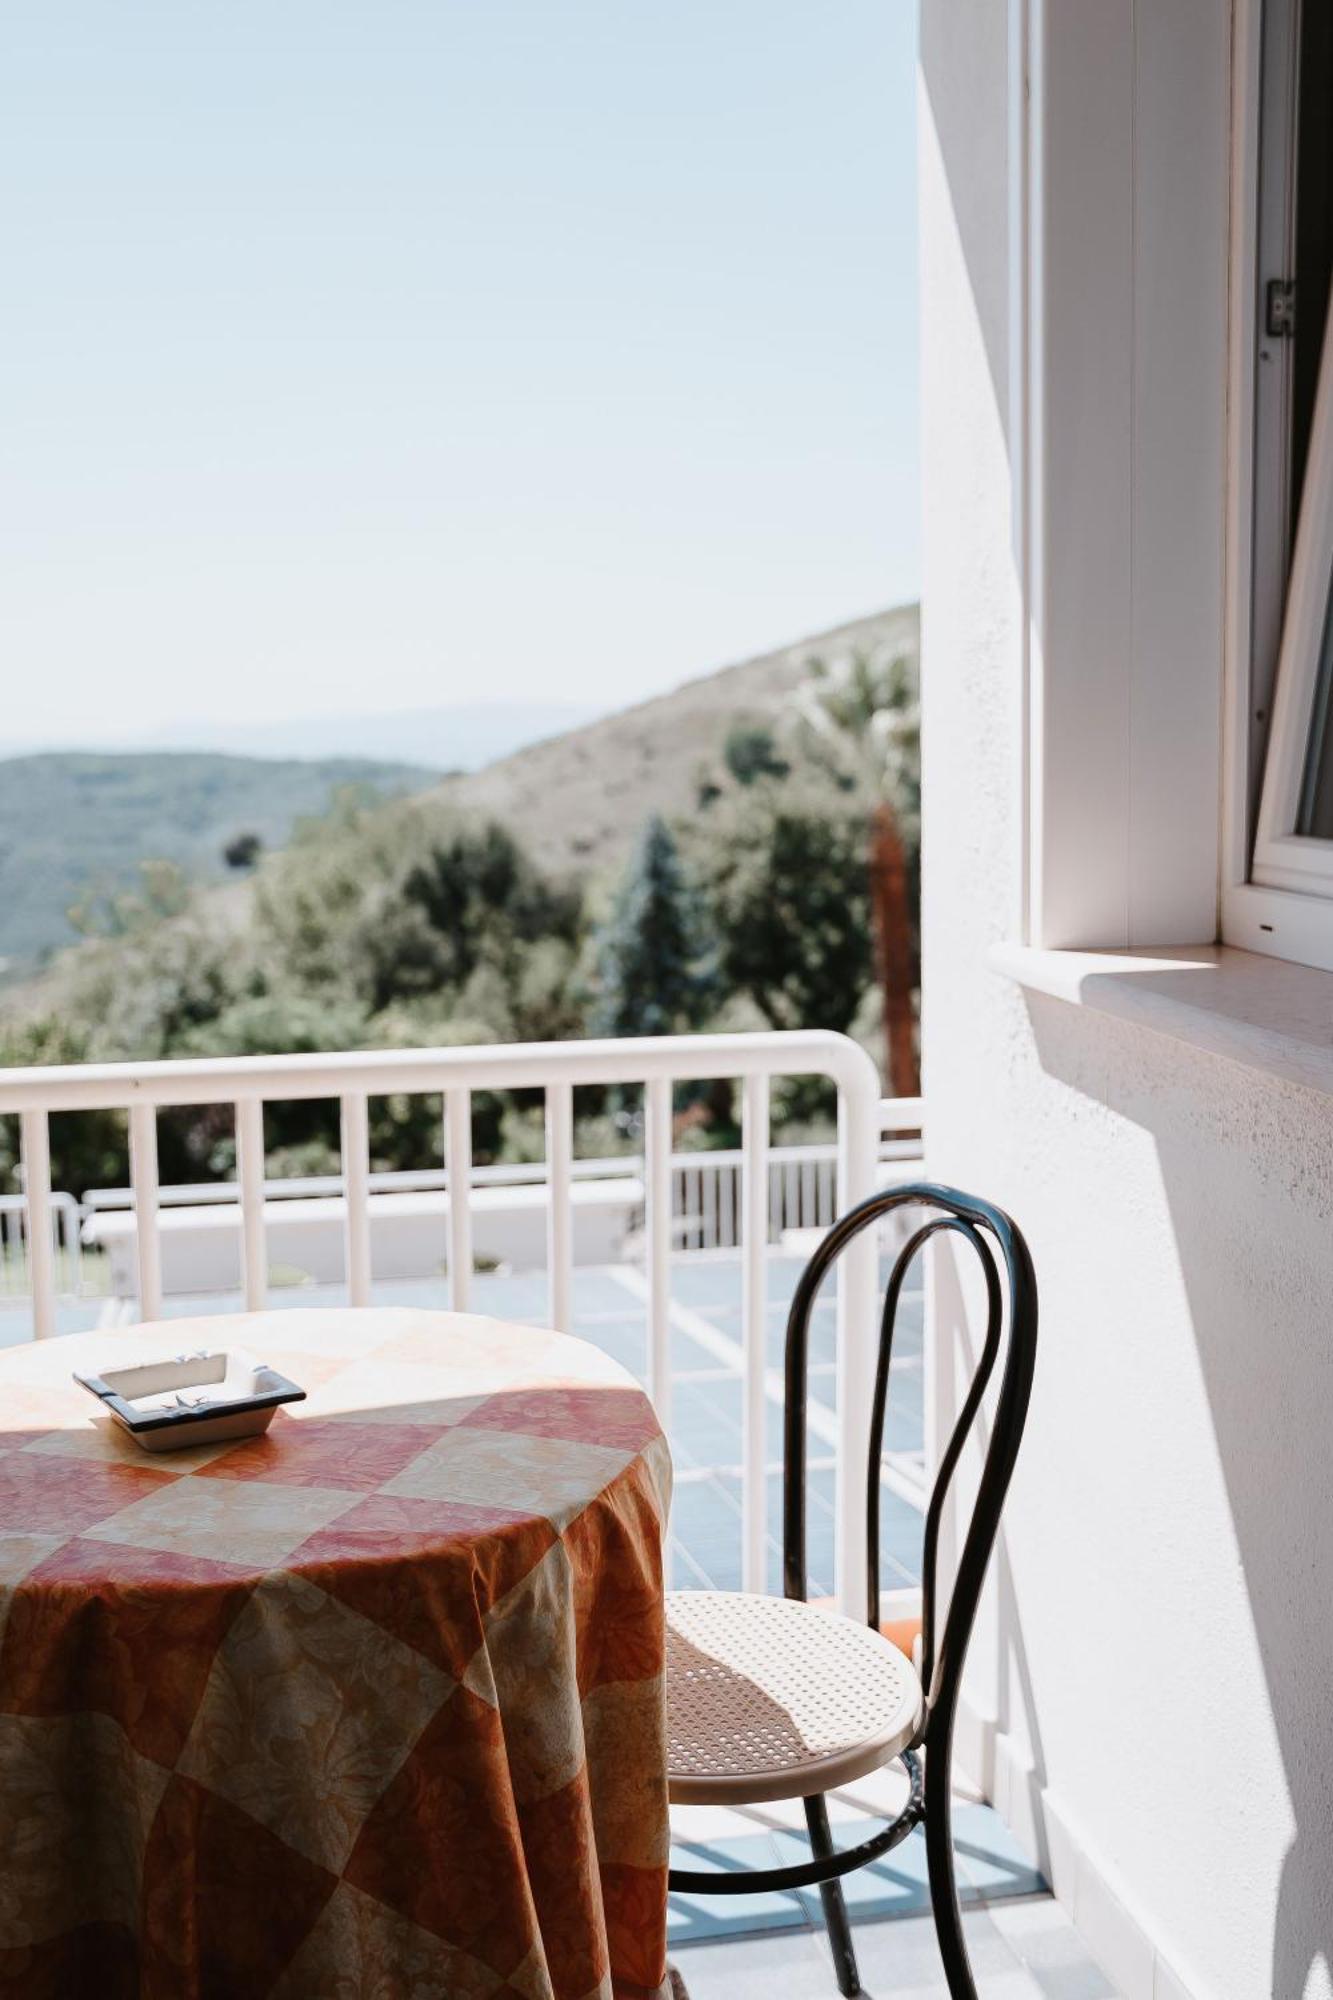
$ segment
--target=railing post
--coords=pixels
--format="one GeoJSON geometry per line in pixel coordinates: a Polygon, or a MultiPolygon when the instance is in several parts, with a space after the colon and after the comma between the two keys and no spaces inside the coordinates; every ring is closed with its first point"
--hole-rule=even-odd
{"type": "Polygon", "coordinates": [[[27,1253],[34,1336],[40,1340],[55,1333],[55,1283],[48,1116],[44,1111],[31,1110],[21,1113],[21,1151],[26,1209],[27,1253]]]}
{"type": "MultiPolygon", "coordinates": [[[[835,1558],[837,1598],[845,1615],[863,1617],[866,1598],[867,1459],[869,1443],[869,1415],[874,1381],[878,1261],[876,1231],[869,1229],[855,1236],[840,1261],[838,1278],[837,1411],[839,1434],[835,1558]]],[[[874,1192],[878,1136],[879,1083],[872,1061],[858,1049],[839,1078],[838,1121],[838,1209],[843,1214],[874,1192]]]]}
{"type": "Polygon", "coordinates": [[[268,1269],[264,1206],[265,1159],[263,1102],[259,1099],[242,1099],[235,1105],[235,1127],[238,1183],[242,1226],[242,1270],[244,1303],[247,1311],[261,1311],[267,1304],[268,1269]]]}
{"type": "Polygon", "coordinates": [[[161,1314],[162,1284],[158,1208],[159,1193],[156,1107],[152,1102],[132,1104],[129,1115],[131,1187],[135,1214],[140,1318],[146,1321],[157,1320],[161,1314]]]}
{"type": "Polygon", "coordinates": [[[670,1304],[672,1085],[668,1075],[650,1077],[645,1087],[645,1206],[648,1277],[648,1389],[663,1430],[669,1434],[671,1397],[670,1304]]]}
{"type": "Polygon", "coordinates": [[[448,1264],[451,1308],[457,1312],[466,1312],[468,1305],[473,1258],[472,1248],[470,1200],[472,1168],[471,1119],[471,1098],[469,1089],[456,1087],[446,1091],[446,1161],[448,1173],[449,1227],[450,1243],[448,1264]]]}
{"type": "Polygon", "coordinates": [[[573,1131],[573,1086],[563,1082],[550,1085],[545,1092],[547,1183],[547,1252],[550,1324],[556,1329],[568,1333],[571,1316],[573,1225],[571,1174],[573,1131]]]}
{"type": "Polygon", "coordinates": [[[65,1290],[75,1298],[82,1295],[82,1244],[81,1237],[82,1211],[77,1201],[67,1193],[62,1193],[56,1206],[57,1222],[57,1248],[63,1252],[65,1263],[65,1290]]]}
{"type": "Polygon", "coordinates": [[[742,1583],[747,1591],[764,1591],[767,1579],[766,1370],[766,1285],[769,1211],[769,1078],[763,1073],[744,1078],[742,1120],[742,1337],[743,1341],[742,1480],[742,1583]]]}
{"type": "Polygon", "coordinates": [[[346,1279],[350,1306],[361,1307],[370,1304],[371,1276],[371,1254],[369,1200],[369,1144],[368,1099],[358,1092],[344,1095],[341,1100],[341,1160],[345,1202],[346,1279]]]}

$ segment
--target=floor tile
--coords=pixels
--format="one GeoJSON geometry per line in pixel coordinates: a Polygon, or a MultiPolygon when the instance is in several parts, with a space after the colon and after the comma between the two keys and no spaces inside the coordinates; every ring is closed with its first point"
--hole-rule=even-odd
{"type": "MultiPolygon", "coordinates": [[[[680,1866],[757,1867],[801,1864],[811,1858],[803,1805],[796,1799],[737,1809],[685,1808],[673,1813],[673,1835],[692,1851],[680,1866]]],[[[1008,1829],[990,1806],[959,1800],[954,1817],[960,1900],[967,1906],[1042,1893],[1046,1885],[1025,1859],[1008,1829]]],[[[854,1922],[868,1923],[925,1915],[931,1908],[923,1835],[919,1828],[887,1855],[843,1879],[843,1893],[854,1922]]],[[[693,1896],[675,1917],[680,1936],[740,1937],[760,1928],[822,1926],[822,1908],[817,1887],[771,1898],[693,1896]]],[[[830,1800],[830,1818],[839,1847],[869,1837],[900,1809],[906,1792],[902,1773],[879,1773],[830,1800]]]]}
{"type": "MultiPolygon", "coordinates": [[[[866,2000],[940,2000],[948,1994],[932,1918],[926,1916],[902,1922],[863,1924],[854,1931],[854,1942],[866,2000]]],[[[1044,2000],[1039,1988],[995,1927],[987,1911],[965,1912],[964,1929],[974,1978],[985,2000],[1044,2000]]],[[[827,1962],[832,1980],[831,1953],[827,1962]]]]}
{"type": "MultiPolygon", "coordinates": [[[[973,1971],[984,2000],[1115,2000],[1114,1992],[1090,1960],[1063,1911],[1048,1898],[1037,1902],[966,1911],[963,1924],[973,1971]]],[[[685,1946],[674,1954],[692,2000],[836,2000],[837,1990],[830,1952],[822,1929],[745,1941],[685,1946]]],[[[855,1927],[854,1938],[866,2000],[949,2000],[932,1921],[928,1916],[855,1927]]]]}
{"type": "Polygon", "coordinates": [[[1115,1988],[1091,1956],[1060,1906],[1048,1897],[997,1904],[988,1911],[996,1928],[1031,1975],[1045,2000],[1115,2000],[1115,1988]]]}
{"type": "Polygon", "coordinates": [[[1003,1819],[988,1806],[955,1804],[953,1816],[954,1841],[960,1882],[969,1885],[982,1901],[993,1901],[1001,1897],[1024,1897],[1046,1893],[1047,1886],[1040,1873],[1031,1864],[1003,1819]]]}
{"type": "MultiPolygon", "coordinates": [[[[673,1891],[668,1905],[668,1941],[671,1949],[690,1940],[747,1937],[759,1932],[807,1928],[805,1915],[796,1896],[772,1894],[753,1894],[718,1896],[673,1891]]],[[[773,1835],[751,1828],[741,1835],[709,1840],[707,1845],[683,1840],[672,1845],[670,1866],[714,1873],[746,1873],[779,1865],[779,1852],[773,1835]]]]}
{"type": "Polygon", "coordinates": [[[837,1990],[829,1964],[809,1930],[792,1935],[715,1944],[692,1945],[678,1951],[673,1939],[671,1949],[692,2000],[836,2000],[837,1990]]]}
{"type": "MultiPolygon", "coordinates": [[[[853,1922],[914,1916],[928,1913],[930,1906],[923,1835],[917,1830],[883,1858],[842,1878],[844,1899],[853,1922]]],[[[782,1861],[786,1866],[807,1861],[812,1857],[807,1836],[785,1833],[776,1836],[782,1861]]],[[[811,1924],[823,1922],[818,1888],[798,1892],[811,1924]]],[[[839,1839],[844,1842],[854,1837],[850,1830],[839,1829],[839,1839]]]]}

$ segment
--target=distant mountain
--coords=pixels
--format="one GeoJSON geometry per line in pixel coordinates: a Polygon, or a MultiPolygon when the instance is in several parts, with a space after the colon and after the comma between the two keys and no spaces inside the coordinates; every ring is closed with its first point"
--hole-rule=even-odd
{"type": "Polygon", "coordinates": [[[170,859],[193,879],[220,879],[227,874],[222,848],[239,834],[256,833],[267,848],[285,843],[297,817],[324,813],[341,785],[363,785],[385,795],[418,791],[438,780],[438,771],[365,757],[300,761],[185,753],[119,754],[55,752],[0,760],[0,970],[17,971],[49,950],[75,941],[66,912],[91,885],[119,889],[135,886],[143,859],[170,859]]]}
{"type": "MultiPolygon", "coordinates": [[[[543,739],[580,726],[601,711],[589,704],[545,702],[474,702],[431,708],[352,715],[309,716],[269,723],[230,725],[188,719],[170,723],[114,745],[114,754],[184,752],[308,761],[347,757],[431,767],[437,772],[472,771],[543,739]]],[[[0,743],[0,758],[49,747],[0,743]]]]}

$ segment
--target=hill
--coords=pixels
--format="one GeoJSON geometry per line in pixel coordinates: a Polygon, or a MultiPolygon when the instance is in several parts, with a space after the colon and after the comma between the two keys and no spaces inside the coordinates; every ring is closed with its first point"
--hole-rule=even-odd
{"type": "MultiPolygon", "coordinates": [[[[549,876],[611,875],[622,866],[646,817],[655,812],[670,820],[694,812],[700,768],[716,762],[732,728],[773,722],[815,659],[833,660],[857,650],[902,654],[915,663],[919,649],[919,609],[911,604],[854,621],[688,681],[669,693],[517,751],[479,771],[439,779],[439,773],[399,773],[400,785],[440,824],[500,822],[549,876]]],[[[59,915],[92,871],[86,862],[104,846],[95,782],[85,798],[70,790],[58,810],[78,838],[50,830],[32,798],[23,808],[12,793],[0,801],[0,825],[8,835],[0,883],[16,904],[25,873],[48,879],[44,900],[26,888],[30,926],[59,915]],[[68,846],[85,864],[57,882],[54,858],[43,858],[48,845],[58,857],[68,846]]],[[[119,758],[32,757],[0,764],[0,773],[43,765],[142,766],[149,785],[176,791],[188,827],[198,791],[186,774],[192,765],[236,767],[271,783],[275,772],[331,773],[327,790],[364,768],[381,770],[393,789],[393,772],[351,764],[286,766],[265,761],[173,754],[119,758]]],[[[59,953],[45,969],[8,981],[0,999],[0,1020],[67,1012],[91,947],[59,953]]],[[[240,877],[209,891],[208,917],[241,944],[250,930],[254,877],[240,877]]],[[[147,814],[134,835],[121,828],[120,857],[129,878],[138,860],[159,854],[179,859],[185,835],[147,814]]],[[[198,873],[218,876],[221,845],[238,824],[264,831],[256,809],[224,823],[212,815],[197,840],[198,873]]],[[[386,808],[365,821],[368,870],[373,850],[402,839],[386,808]]]]}
{"type": "Polygon", "coordinates": [[[888,650],[916,660],[919,650],[919,609],[911,605],[872,615],[684,683],[672,692],[528,747],[477,772],[448,779],[428,795],[468,818],[499,820],[551,871],[585,873],[621,863],[645,817],[654,812],[671,819],[694,808],[696,775],[703,764],[718,757],[729,732],[738,725],[769,723],[787,702],[813,658],[831,659],[856,650],[888,650]]]}
{"type": "Polygon", "coordinates": [[[438,771],[366,759],[276,760],[196,753],[106,754],[53,752],[0,760],[0,969],[16,970],[75,939],[66,911],[92,886],[114,890],[134,887],[142,860],[169,860],[193,879],[220,879],[227,873],[221,850],[240,833],[256,833],[268,848],[285,843],[297,818],[325,813],[338,787],[367,786],[386,795],[419,790],[438,780],[438,771]]]}

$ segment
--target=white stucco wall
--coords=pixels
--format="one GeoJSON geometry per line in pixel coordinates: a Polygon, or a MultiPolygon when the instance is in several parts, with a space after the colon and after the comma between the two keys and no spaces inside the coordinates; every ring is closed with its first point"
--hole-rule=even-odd
{"type": "MultiPolygon", "coordinates": [[[[1033,1796],[1048,1815],[1059,1874],[1070,1836],[1148,1942],[1106,1933],[1115,1976],[1130,1999],[1306,2000],[1333,1987],[1333,1101],[1090,1011],[1021,992],[987,968],[989,944],[1015,932],[1023,876],[1021,603],[1010,514],[1006,21],[995,0],[924,0],[922,30],[924,887],[924,1074],[931,1173],[1008,1206],[1030,1237],[1042,1293],[1042,1343],[1030,1426],[1007,1518],[1001,1633],[978,1642],[971,1678],[974,1705],[997,1720],[1003,1761],[1033,1770],[1033,1796]]],[[[1198,482],[1192,544],[1221,535],[1222,496],[1216,479],[1198,482]]]]}

